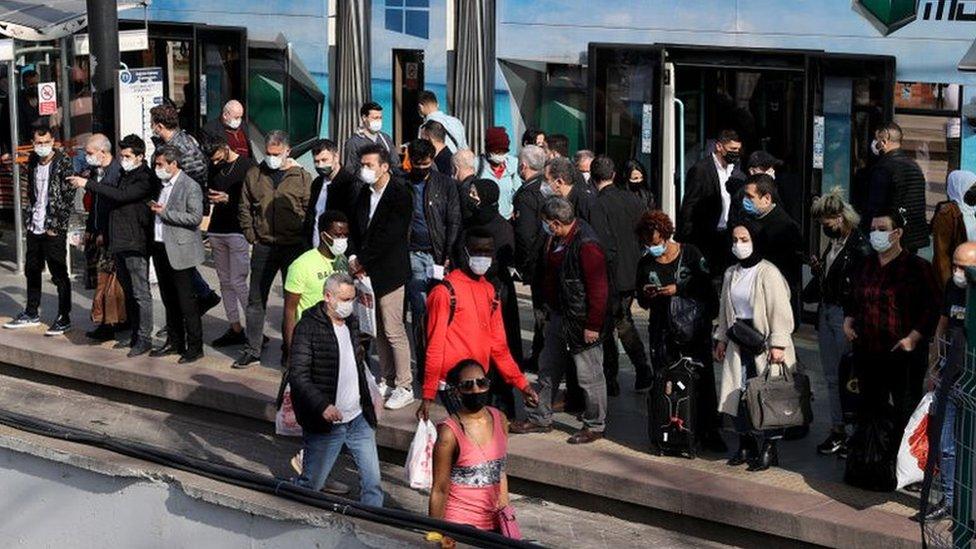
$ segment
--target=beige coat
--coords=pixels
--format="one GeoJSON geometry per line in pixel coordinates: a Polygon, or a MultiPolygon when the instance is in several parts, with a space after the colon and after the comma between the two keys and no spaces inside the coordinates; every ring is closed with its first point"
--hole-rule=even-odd
{"type": "MultiPolygon", "coordinates": [[[[766,337],[767,347],[784,347],[786,365],[793,371],[796,363],[796,356],[792,336],[794,324],[789,287],[778,269],[770,262],[763,260],[758,264],[752,303],[754,311],[754,327],[766,337]]],[[[716,341],[727,343],[725,359],[722,365],[722,376],[718,398],[719,411],[733,416],[737,415],[740,393],[744,385],[740,352],[736,344],[728,340],[726,333],[735,320],[730,290],[732,283],[740,277],[740,267],[736,265],[729,268],[724,275],[717,326],[714,337],[716,341]]],[[[760,376],[766,372],[768,355],[756,356],[756,370],[760,376]]]]}

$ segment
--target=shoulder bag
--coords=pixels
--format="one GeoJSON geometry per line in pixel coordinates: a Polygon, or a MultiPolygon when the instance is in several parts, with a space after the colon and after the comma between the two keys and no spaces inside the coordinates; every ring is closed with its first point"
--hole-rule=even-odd
{"type": "Polygon", "coordinates": [[[771,376],[774,365],[770,364],[767,368],[765,374],[749,380],[746,389],[746,401],[753,428],[760,431],[808,425],[812,421],[811,392],[809,379],[805,374],[798,372],[790,374],[786,365],[780,364],[780,375],[771,376]]]}
{"type": "MultiPolygon", "coordinates": [[[[668,322],[669,330],[674,341],[681,346],[691,343],[697,335],[706,330],[705,317],[702,304],[696,299],[676,294],[671,299],[669,306],[669,315],[668,322]]],[[[682,264],[684,249],[682,248],[678,261],[675,277],[675,283],[680,292],[683,277],[682,272],[682,264]]]]}

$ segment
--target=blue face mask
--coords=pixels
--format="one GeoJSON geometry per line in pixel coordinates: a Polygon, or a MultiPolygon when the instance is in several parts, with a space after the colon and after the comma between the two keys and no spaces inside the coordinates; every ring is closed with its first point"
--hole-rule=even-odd
{"type": "Polygon", "coordinates": [[[754,216],[758,216],[760,212],[752,200],[748,197],[744,197],[742,205],[745,212],[749,215],[754,216]]]}
{"type": "Polygon", "coordinates": [[[542,224],[542,229],[545,234],[549,236],[553,236],[553,233],[551,229],[547,223],[543,221],[541,224],[542,224]]]}
{"type": "Polygon", "coordinates": [[[650,255],[654,257],[661,257],[665,253],[666,249],[666,244],[662,243],[662,244],[651,246],[645,246],[645,252],[650,255]]]}

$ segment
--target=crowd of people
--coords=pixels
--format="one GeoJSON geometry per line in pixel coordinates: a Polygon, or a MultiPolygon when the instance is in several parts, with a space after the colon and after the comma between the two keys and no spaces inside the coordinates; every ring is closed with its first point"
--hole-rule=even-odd
{"type": "Polygon", "coordinates": [[[778,464],[777,440],[790,435],[782,430],[757,431],[744,416],[740,396],[747,382],[775,366],[791,372],[799,369],[793,340],[803,303],[816,304],[820,355],[827,383],[831,430],[818,452],[846,455],[852,427],[841,401],[840,364],[851,356],[858,365],[865,411],[888,414],[902,429],[921,395],[932,337],[960,316],[958,289],[967,283],[952,253],[976,237],[976,206],[965,199],[976,183],[976,174],[955,171],[948,180],[950,201],[939,208],[930,230],[925,218],[925,179],[919,167],[901,149],[901,128],[888,122],[875,133],[876,164],[853,205],[837,188],[817,198],[809,208],[823,234],[821,251],[807,258],[803,232],[780,198],[799,192],[779,185],[782,163],[763,150],[746,157],[737,133],[723,129],[687,175],[687,186],[676,220],[657,208],[647,169],[636,159],[619,166],[607,156],[581,149],[571,156],[567,137],[529,129],[514,148],[504,127],[487,129],[483,155],[470,151],[462,122],[440,110],[436,95],[424,91],[418,107],[424,120],[418,136],[400,149],[383,130],[384,108],[375,102],[361,106],[361,125],[344,143],[322,138],[312,146],[313,174],[292,159],[289,136],[278,130],[266,135],[262,161],[256,159],[241,103],[232,100],[197,139],[179,127],[178,110],[168,103],[152,108],[154,155],[141,138],[130,134],[114,146],[105,135],[95,134],[85,143],[86,170],[76,173],[66,152],[55,148],[49,128],[33,129],[25,207],[27,300],[25,310],[3,327],[13,329],[40,325],[41,274],[46,263],[58,292],[58,312],[45,334],[58,336],[70,329],[71,290],[65,264],[66,236],[75,188],[91,197],[86,239],[99,261],[98,296],[123,295],[121,312],[103,315],[87,336],[117,342],[132,357],[177,355],[180,365],[200,360],[204,352],[201,316],[222,301],[228,326],[210,345],[242,348],[232,368],[244,369],[263,361],[269,295],[279,273],[284,287],[282,365],[305,438],[298,484],[321,490],[343,445],[358,463],[364,504],[383,505],[375,440],[377,392],[388,410],[406,408],[420,395],[417,417],[427,420],[437,399],[450,415],[438,428],[430,514],[493,530],[495,513],[508,502],[504,462],[507,435],[551,432],[556,410],[578,415],[583,427],[566,441],[585,445],[603,437],[613,400],[624,391],[649,392],[660,370],[686,356],[698,366],[694,444],[712,452],[728,452],[720,430],[729,425],[740,437],[727,462],[760,471],[778,464]],[[523,350],[515,282],[529,286],[532,306],[532,345],[523,350]],[[154,267],[167,320],[154,342],[149,265],[154,267]],[[634,387],[620,387],[618,339],[636,371],[634,387]],[[356,307],[375,306],[375,338],[360,333],[356,307]],[[207,258],[206,239],[219,281],[219,292],[210,288],[197,269],[207,258]],[[634,303],[650,313],[646,347],[631,315],[634,303]],[[928,242],[934,234],[935,267],[917,254],[928,242]],[[368,281],[373,303],[364,303],[356,287],[368,281]],[[378,358],[376,377],[367,363],[371,347],[378,358]],[[803,264],[811,267],[811,282],[803,288],[803,264]],[[534,385],[523,373],[537,371],[534,385]]]}

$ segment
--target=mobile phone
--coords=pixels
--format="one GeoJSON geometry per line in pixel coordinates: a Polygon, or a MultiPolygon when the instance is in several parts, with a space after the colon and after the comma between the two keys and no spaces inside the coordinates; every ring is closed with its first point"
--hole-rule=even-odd
{"type": "Polygon", "coordinates": [[[658,288],[662,286],[660,279],[657,272],[651,271],[648,276],[648,283],[650,286],[658,288]]]}

